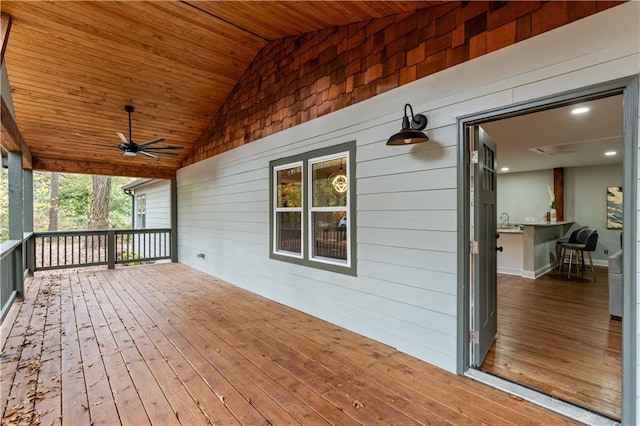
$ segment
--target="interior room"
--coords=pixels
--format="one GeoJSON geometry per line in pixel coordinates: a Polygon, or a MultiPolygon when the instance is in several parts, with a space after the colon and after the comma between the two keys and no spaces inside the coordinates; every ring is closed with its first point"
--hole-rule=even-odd
{"type": "Polygon", "coordinates": [[[497,243],[503,250],[498,252],[498,330],[496,339],[481,367],[485,371],[615,419],[621,416],[621,315],[609,298],[622,298],[615,289],[622,243],[621,200],[623,175],[622,152],[622,96],[603,98],[483,124],[484,128],[496,142],[499,175],[497,181],[497,243]],[[583,262],[572,259],[571,269],[565,256],[560,256],[558,241],[583,227],[597,231],[598,236],[593,251],[576,252],[583,262]],[[551,218],[555,192],[561,185],[563,216],[551,218]],[[594,266],[592,273],[590,259],[594,266]]]}

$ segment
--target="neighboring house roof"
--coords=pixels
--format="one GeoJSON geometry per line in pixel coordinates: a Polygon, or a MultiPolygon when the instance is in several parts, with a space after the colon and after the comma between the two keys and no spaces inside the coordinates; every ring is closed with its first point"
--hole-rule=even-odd
{"type": "Polygon", "coordinates": [[[139,178],[134,180],[123,186],[123,190],[128,190],[132,189],[134,190],[141,187],[160,182],[164,181],[160,179],[157,179],[139,178]]]}

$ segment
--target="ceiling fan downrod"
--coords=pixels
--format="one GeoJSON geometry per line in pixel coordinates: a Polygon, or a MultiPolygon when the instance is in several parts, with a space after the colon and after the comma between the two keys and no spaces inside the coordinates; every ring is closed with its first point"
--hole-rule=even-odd
{"type": "Polygon", "coordinates": [[[132,126],[131,115],[133,111],[134,113],[134,107],[131,105],[125,105],[124,109],[128,112],[129,122],[129,142],[132,143],[132,126]]]}

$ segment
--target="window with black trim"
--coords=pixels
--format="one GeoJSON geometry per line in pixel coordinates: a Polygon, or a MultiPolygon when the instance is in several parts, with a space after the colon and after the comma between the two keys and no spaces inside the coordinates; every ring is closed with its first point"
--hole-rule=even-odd
{"type": "Polygon", "coordinates": [[[270,164],[270,200],[272,213],[270,219],[270,256],[275,259],[352,275],[356,275],[355,254],[355,141],[273,161],[270,164]]]}

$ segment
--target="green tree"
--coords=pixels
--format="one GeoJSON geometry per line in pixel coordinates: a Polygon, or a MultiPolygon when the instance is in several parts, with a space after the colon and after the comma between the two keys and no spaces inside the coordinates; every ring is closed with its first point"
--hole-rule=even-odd
{"type": "MultiPolygon", "coordinates": [[[[88,228],[89,212],[92,199],[92,176],[79,174],[59,173],[59,185],[57,209],[58,213],[58,230],[83,230],[88,228]]],[[[52,187],[52,172],[34,171],[33,175],[34,189],[34,231],[49,231],[50,222],[52,187]]],[[[131,227],[131,198],[123,192],[122,187],[130,182],[133,178],[121,177],[111,177],[111,185],[108,193],[109,199],[109,228],[126,229],[131,227]]],[[[7,169],[0,168],[0,242],[8,240],[8,173],[7,169]]]]}
{"type": "Polygon", "coordinates": [[[33,206],[34,214],[34,231],[44,231],[49,230],[49,214],[51,194],[50,181],[51,183],[51,175],[49,172],[35,171],[33,172],[34,194],[33,206]]]}
{"type": "Polygon", "coordinates": [[[59,184],[59,172],[52,172],[50,175],[50,197],[49,216],[49,220],[48,231],[57,231],[58,227],[58,206],[59,184]]]}
{"type": "Polygon", "coordinates": [[[120,229],[127,229],[131,228],[131,206],[132,201],[130,196],[124,193],[123,188],[125,185],[132,181],[132,179],[127,177],[113,177],[112,179],[110,199],[110,224],[111,228],[120,229]]]}
{"type": "Polygon", "coordinates": [[[87,229],[92,191],[92,175],[71,174],[65,173],[60,175],[60,188],[58,205],[60,217],[59,224],[59,229],[64,230],[74,230],[87,229]]]}
{"type": "Polygon", "coordinates": [[[111,189],[111,176],[93,175],[92,180],[92,191],[88,224],[88,229],[95,230],[100,230],[109,229],[109,205],[111,189]]]}

